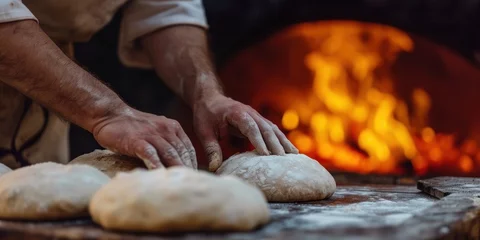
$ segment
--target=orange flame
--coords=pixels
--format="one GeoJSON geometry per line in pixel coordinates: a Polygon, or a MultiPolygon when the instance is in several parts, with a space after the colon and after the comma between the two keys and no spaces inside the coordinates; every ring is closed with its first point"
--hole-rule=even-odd
{"type": "MultiPolygon", "coordinates": [[[[412,51],[414,47],[412,39],[406,34],[391,27],[376,25],[369,25],[353,22],[338,22],[334,24],[324,24],[321,31],[328,31],[321,40],[315,41],[315,49],[305,56],[305,64],[313,74],[313,82],[310,94],[304,102],[298,100],[283,114],[282,125],[285,129],[291,131],[288,136],[300,151],[318,159],[329,168],[365,173],[399,173],[399,163],[409,160],[418,175],[426,174],[431,167],[446,168],[451,174],[463,175],[472,173],[476,165],[480,165],[480,156],[475,140],[466,140],[461,147],[456,147],[453,135],[436,133],[428,124],[428,115],[432,104],[429,94],[421,88],[414,89],[411,95],[412,109],[408,109],[405,101],[396,97],[393,91],[393,81],[390,68],[396,60],[399,53],[412,51]],[[451,170],[452,165],[456,167],[457,172],[451,170]]],[[[310,28],[300,25],[297,30],[307,38],[315,35],[319,28],[310,28]]]]}
{"type": "MultiPolygon", "coordinates": [[[[398,119],[395,115],[405,109],[406,104],[375,85],[379,77],[375,72],[379,67],[395,60],[396,54],[401,51],[409,51],[413,49],[413,42],[407,35],[392,28],[385,27],[373,28],[369,30],[369,40],[363,39],[364,29],[353,23],[336,28],[332,27],[330,36],[314,51],[306,57],[305,62],[314,74],[313,89],[312,93],[317,101],[317,108],[312,110],[312,115],[300,116],[296,113],[295,107],[285,112],[282,121],[283,127],[288,130],[297,129],[299,122],[310,122],[308,128],[314,140],[296,131],[288,137],[302,150],[312,151],[311,146],[315,144],[319,157],[332,160],[332,164],[342,168],[353,168],[363,162],[367,162],[364,171],[393,172],[396,166],[396,161],[402,157],[412,158],[416,155],[417,151],[409,129],[409,123],[398,119]],[[366,152],[366,157],[344,147],[347,141],[354,141],[360,149],[366,152]],[[350,130],[354,127],[358,131],[357,137],[352,135],[350,130]],[[352,84],[358,87],[356,91],[351,90],[352,84]],[[310,119],[299,119],[305,117],[310,119]]],[[[418,104],[418,116],[428,111],[428,95],[423,94],[422,90],[418,90],[416,97],[422,104],[418,104]]]]}
{"type": "MultiPolygon", "coordinates": [[[[230,82],[230,90],[239,100],[250,104],[271,120],[282,126],[288,137],[302,152],[316,159],[331,171],[349,171],[363,173],[403,174],[408,173],[442,175],[478,175],[480,168],[480,152],[476,142],[468,139],[460,142],[455,135],[442,133],[430,126],[430,113],[433,103],[429,94],[424,88],[412,88],[412,82],[398,82],[397,78],[410,77],[409,72],[393,76],[393,65],[403,70],[401,61],[395,65],[400,54],[414,50],[414,43],[408,34],[394,28],[375,24],[345,21],[322,21],[318,22],[298,24],[242,52],[226,67],[224,78],[238,80],[230,82]],[[247,85],[241,79],[250,79],[247,85]],[[394,91],[398,84],[400,91],[394,91]],[[236,91],[240,87],[244,91],[236,91]]],[[[444,126],[448,121],[431,121],[444,129],[452,129],[444,126]]],[[[438,116],[439,107],[435,106],[435,113],[431,116],[438,116]]],[[[433,88],[431,94],[440,93],[433,88]]]]}

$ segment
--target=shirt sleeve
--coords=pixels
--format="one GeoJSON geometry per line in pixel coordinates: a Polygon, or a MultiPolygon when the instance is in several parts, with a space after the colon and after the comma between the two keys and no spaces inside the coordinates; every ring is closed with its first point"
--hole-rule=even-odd
{"type": "Polygon", "coordinates": [[[10,22],[14,21],[31,19],[32,20],[38,21],[28,8],[23,4],[21,0],[0,0],[0,23],[10,22]]]}
{"type": "Polygon", "coordinates": [[[119,47],[119,58],[123,64],[130,67],[145,68],[153,68],[145,52],[136,42],[138,38],[162,28],[174,25],[194,25],[204,28],[208,28],[206,19],[202,3],[202,0],[132,0],[126,7],[124,11],[120,32],[119,47]]]}

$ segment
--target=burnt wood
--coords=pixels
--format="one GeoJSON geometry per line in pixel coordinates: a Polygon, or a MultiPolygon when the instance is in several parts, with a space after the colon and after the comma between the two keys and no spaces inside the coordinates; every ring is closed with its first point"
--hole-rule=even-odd
{"type": "Polygon", "coordinates": [[[272,219],[269,224],[251,232],[221,233],[196,233],[167,235],[155,234],[142,234],[113,232],[104,230],[89,219],[53,222],[22,222],[0,221],[0,239],[31,239],[35,240],[52,239],[90,239],[94,240],[115,239],[149,240],[162,239],[176,239],[180,240],[191,239],[246,239],[270,239],[274,240],[293,239],[460,239],[478,239],[480,230],[480,203],[474,186],[480,188],[480,183],[478,179],[457,178],[434,178],[418,181],[418,189],[413,185],[388,185],[370,184],[351,186],[339,186],[333,197],[324,201],[301,203],[274,203],[270,204],[272,219]]]}

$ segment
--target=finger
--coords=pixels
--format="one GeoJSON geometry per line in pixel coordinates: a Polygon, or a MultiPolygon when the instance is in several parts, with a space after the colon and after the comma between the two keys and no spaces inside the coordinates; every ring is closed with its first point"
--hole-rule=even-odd
{"type": "Polygon", "coordinates": [[[213,128],[209,127],[205,127],[205,128],[200,129],[197,131],[197,135],[207,156],[207,161],[208,159],[209,164],[208,168],[210,172],[215,172],[220,166],[222,162],[223,158],[221,148],[218,142],[216,134],[214,132],[213,128]]]}
{"type": "Polygon", "coordinates": [[[156,138],[148,141],[155,147],[161,162],[166,166],[168,167],[175,166],[185,166],[185,165],[182,161],[182,160],[177,151],[171,144],[164,139],[162,138],[156,138]]]}
{"type": "Polygon", "coordinates": [[[286,153],[299,154],[299,151],[291,142],[286,136],[278,127],[277,125],[273,125],[273,128],[275,133],[280,141],[286,152],[286,153]]]}
{"type": "Polygon", "coordinates": [[[160,160],[160,158],[155,147],[150,144],[144,140],[136,142],[134,149],[135,153],[135,156],[141,159],[147,167],[149,169],[154,169],[164,167],[160,160]]]}
{"type": "Polygon", "coordinates": [[[280,142],[284,148],[286,152],[287,153],[299,154],[299,151],[291,142],[286,136],[278,127],[278,126],[267,119],[266,120],[272,127],[272,128],[280,142]]]}
{"type": "Polygon", "coordinates": [[[193,168],[193,166],[191,156],[186,147],[184,143],[175,135],[171,135],[167,137],[165,137],[165,139],[175,149],[181,160],[184,165],[188,167],[193,168]]]}
{"type": "Polygon", "coordinates": [[[262,117],[257,113],[251,113],[252,118],[255,120],[258,125],[259,128],[265,142],[268,148],[273,154],[278,155],[285,155],[285,151],[277,136],[273,130],[272,126],[262,117]]]}
{"type": "Polygon", "coordinates": [[[231,117],[227,117],[227,121],[233,126],[237,128],[243,135],[247,137],[252,144],[256,149],[259,154],[265,155],[269,155],[269,152],[264,141],[261,133],[256,123],[252,117],[246,112],[241,112],[243,113],[235,114],[231,117]]]}
{"type": "Polygon", "coordinates": [[[190,157],[191,162],[194,169],[198,169],[198,165],[195,148],[194,148],[192,143],[191,141],[183,130],[177,132],[177,135],[179,138],[183,143],[190,157]]]}

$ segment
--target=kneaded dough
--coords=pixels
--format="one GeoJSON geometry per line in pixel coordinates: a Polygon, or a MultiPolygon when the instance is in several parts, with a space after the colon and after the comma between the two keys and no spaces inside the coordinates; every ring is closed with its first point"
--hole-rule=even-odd
{"type": "Polygon", "coordinates": [[[84,165],[76,165],[68,166],[51,162],[37,164],[12,171],[0,177],[0,218],[6,219],[25,220],[52,220],[88,216],[88,204],[93,194],[102,186],[108,182],[110,178],[98,170],[92,167],[84,165]]]}
{"type": "Polygon", "coordinates": [[[303,154],[287,154],[283,156],[275,155],[263,156],[259,155],[255,152],[247,152],[234,155],[223,163],[216,173],[220,175],[234,175],[252,184],[262,190],[269,202],[288,202],[311,201],[321,200],[332,196],[336,189],[336,184],[334,179],[330,173],[320,164],[316,161],[303,154]]]}
{"type": "Polygon", "coordinates": [[[119,172],[128,172],[138,168],[146,169],[146,167],[142,160],[127,156],[118,154],[113,152],[109,150],[95,150],[95,151],[80,156],[76,158],[69,162],[69,164],[85,164],[94,167],[103,172],[112,178],[119,172]]]}
{"type": "Polygon", "coordinates": [[[12,171],[10,168],[5,165],[0,163],[0,176],[1,176],[7,173],[12,171]]]}
{"type": "Polygon", "coordinates": [[[211,231],[245,231],[250,230],[269,221],[269,209],[266,200],[261,191],[237,178],[232,176],[219,177],[213,174],[182,167],[173,167],[166,169],[159,169],[150,171],[138,170],[128,173],[120,173],[110,182],[99,190],[93,197],[89,207],[90,213],[94,221],[107,229],[127,231],[148,232],[164,232],[211,231]]]}

